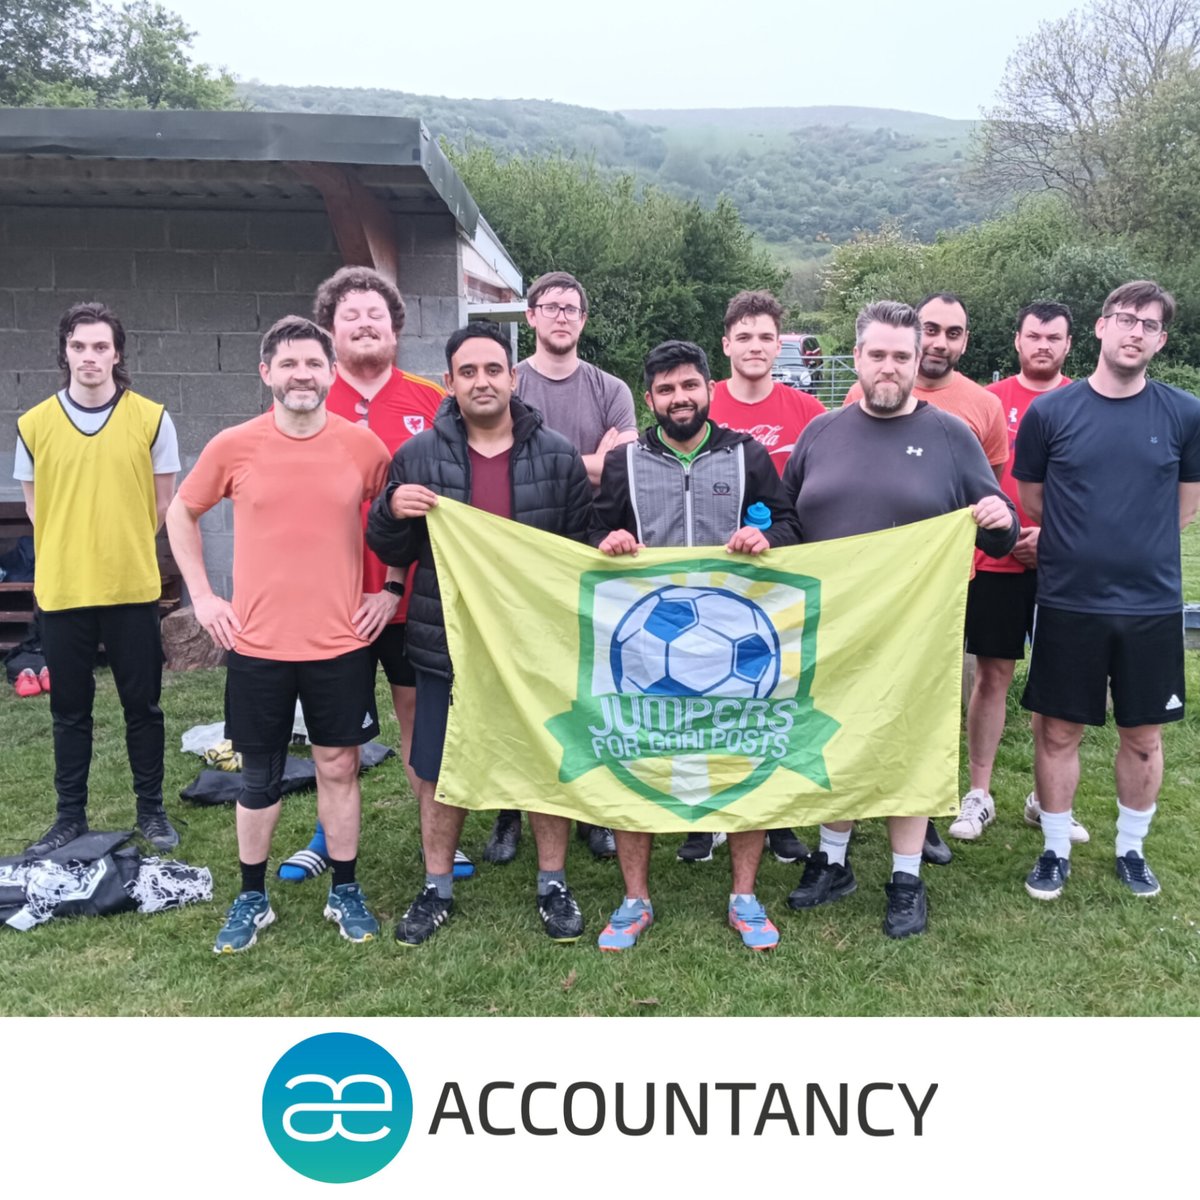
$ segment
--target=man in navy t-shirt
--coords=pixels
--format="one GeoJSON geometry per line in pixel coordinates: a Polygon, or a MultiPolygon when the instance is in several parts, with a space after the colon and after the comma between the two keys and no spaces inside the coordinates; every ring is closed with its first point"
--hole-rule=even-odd
{"type": "Polygon", "coordinates": [[[1120,742],[1115,763],[1117,806],[1116,872],[1134,895],[1155,896],[1161,888],[1142,853],[1164,772],[1160,726],[1184,717],[1184,675],[1180,533],[1200,507],[1200,399],[1146,377],[1146,367],[1166,342],[1175,299],[1152,281],[1134,281],[1109,294],[1096,325],[1101,357],[1091,377],[1035,398],[1017,434],[1014,474],[1026,514],[1042,526],[1038,547],[1038,589],[1031,664],[1022,705],[1043,717],[1035,726],[1035,777],[1046,847],[1025,883],[1031,897],[1050,900],[1060,895],[1069,872],[1070,828],[1084,726],[1106,723],[1106,689],[1110,686],[1120,742]]]}

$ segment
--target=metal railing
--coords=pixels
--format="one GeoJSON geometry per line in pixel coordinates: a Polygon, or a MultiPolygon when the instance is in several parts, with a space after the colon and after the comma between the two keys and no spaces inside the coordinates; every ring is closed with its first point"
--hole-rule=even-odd
{"type": "Polygon", "coordinates": [[[812,383],[805,389],[816,397],[828,408],[840,407],[846,393],[857,379],[852,355],[831,355],[825,354],[813,369],[812,383]]]}

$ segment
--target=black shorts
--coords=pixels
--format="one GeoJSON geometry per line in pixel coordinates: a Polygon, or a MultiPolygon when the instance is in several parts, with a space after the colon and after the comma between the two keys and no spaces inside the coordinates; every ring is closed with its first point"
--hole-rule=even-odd
{"type": "Polygon", "coordinates": [[[451,686],[448,678],[421,670],[416,670],[416,707],[410,757],[410,765],[418,778],[425,781],[436,783],[440,770],[446,733],[448,714],[451,702],[451,686]]]}
{"type": "Polygon", "coordinates": [[[1024,658],[1026,639],[1032,634],[1037,578],[1035,570],[1018,573],[978,571],[969,585],[966,613],[966,649],[968,653],[983,657],[1017,661],[1024,658]]]}
{"type": "Polygon", "coordinates": [[[406,654],[406,624],[402,622],[387,625],[369,647],[376,665],[382,665],[390,686],[415,687],[415,672],[406,654]]]}
{"type": "Polygon", "coordinates": [[[252,657],[231,650],[228,656],[225,696],[226,734],[236,751],[247,753],[271,753],[290,743],[297,699],[301,700],[310,743],[330,747],[363,745],[379,733],[374,691],[375,663],[368,646],[331,659],[295,662],[252,657]]]}
{"type": "Polygon", "coordinates": [[[1106,694],[1110,681],[1116,725],[1124,727],[1159,725],[1184,718],[1184,639],[1182,613],[1142,616],[1079,613],[1037,606],[1028,681],[1021,702],[1024,707],[1042,715],[1076,723],[1103,726],[1106,718],[1106,694]]]}

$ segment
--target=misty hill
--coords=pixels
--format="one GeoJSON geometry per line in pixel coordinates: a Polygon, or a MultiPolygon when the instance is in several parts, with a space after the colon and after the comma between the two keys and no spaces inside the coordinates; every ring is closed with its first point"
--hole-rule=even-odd
{"type": "Polygon", "coordinates": [[[986,213],[984,203],[965,186],[963,177],[972,123],[895,110],[837,107],[631,111],[618,113],[549,101],[457,99],[384,90],[266,85],[251,82],[238,85],[241,96],[258,109],[417,117],[454,147],[481,142],[501,154],[528,156],[555,153],[593,159],[600,168],[629,172],[672,193],[712,204],[722,191],[734,201],[748,225],[791,258],[806,257],[826,246],[891,221],[924,239],[976,222],[986,213]]]}

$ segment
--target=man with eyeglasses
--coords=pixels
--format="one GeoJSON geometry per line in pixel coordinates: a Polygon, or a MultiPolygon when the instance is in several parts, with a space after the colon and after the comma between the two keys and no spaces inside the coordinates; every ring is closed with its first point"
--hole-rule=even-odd
{"type": "MultiPolygon", "coordinates": [[[[579,451],[593,489],[599,486],[605,456],[612,448],[636,440],[637,428],[632,393],[626,382],[578,358],[578,344],[588,316],[588,297],[580,281],[563,270],[541,275],[528,287],[526,320],[536,336],[535,352],[517,365],[518,393],[524,403],[542,414],[544,426],[566,437],[579,451]]],[[[501,811],[484,852],[485,860],[499,865],[514,859],[521,830],[519,811],[501,811]]],[[[579,833],[597,858],[612,858],[617,853],[611,830],[580,824],[579,833]]]]}
{"type": "Polygon", "coordinates": [[[1148,365],[1165,344],[1176,301],[1158,283],[1142,280],[1125,284],[1108,295],[1095,328],[1101,355],[1092,376],[1034,400],[1017,433],[1015,469],[1023,509],[1039,524],[1037,601],[1030,669],[1022,704],[1041,717],[1035,724],[1035,777],[1045,848],[1025,882],[1034,899],[1053,900],[1061,894],[1070,871],[1072,805],[1079,777],[1079,748],[1085,725],[1104,726],[1109,686],[1119,738],[1115,767],[1117,802],[1115,874],[1135,897],[1156,896],[1162,888],[1144,858],[1143,846],[1155,809],[1163,771],[1161,726],[1185,715],[1180,534],[1200,508],[1200,399],[1145,376],[1148,365]]]}

